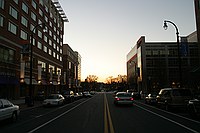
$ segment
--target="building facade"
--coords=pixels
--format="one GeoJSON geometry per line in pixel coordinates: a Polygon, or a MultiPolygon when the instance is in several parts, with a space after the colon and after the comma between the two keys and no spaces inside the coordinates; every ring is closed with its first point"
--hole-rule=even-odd
{"type": "Polygon", "coordinates": [[[63,84],[63,50],[63,45],[64,23],[68,21],[65,14],[57,0],[0,0],[0,91],[1,97],[12,98],[12,99],[26,96],[29,92],[30,72],[31,67],[32,69],[32,74],[33,94],[36,95],[38,91],[42,91],[46,93],[50,93],[53,91],[59,91],[60,87],[59,86],[63,84]],[[32,51],[33,55],[32,62],[32,68],[30,65],[30,47],[32,44],[32,51]]]}
{"type": "MultiPolygon", "coordinates": [[[[179,66],[178,58],[177,43],[175,42],[145,42],[145,38],[143,35],[137,42],[135,46],[129,53],[127,56],[127,73],[128,83],[130,87],[139,91],[143,91],[149,93],[154,91],[158,91],[164,87],[178,87],[180,83],[179,79],[179,75],[180,75],[178,66],[179,66]]],[[[181,76],[182,81],[181,82],[183,87],[187,87],[195,89],[199,87],[199,80],[198,75],[195,74],[195,69],[199,68],[198,43],[192,42],[188,43],[186,38],[182,38],[181,47],[181,72],[182,78],[181,76]]]]}
{"type": "Polygon", "coordinates": [[[75,51],[73,51],[73,50],[68,44],[64,44],[63,47],[63,65],[64,79],[64,83],[66,86],[65,90],[72,90],[78,92],[80,87],[81,79],[80,81],[81,77],[81,57],[79,53],[75,51]]]}

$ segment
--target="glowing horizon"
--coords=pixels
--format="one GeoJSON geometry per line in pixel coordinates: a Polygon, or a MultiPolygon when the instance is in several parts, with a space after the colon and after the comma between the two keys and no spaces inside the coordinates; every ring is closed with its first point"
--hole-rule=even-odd
{"type": "Polygon", "coordinates": [[[180,36],[186,36],[196,30],[195,14],[193,1],[183,0],[167,0],[169,1],[161,0],[150,1],[148,0],[127,0],[123,1],[119,0],[103,0],[99,1],[91,0],[78,0],[74,1],[70,0],[59,0],[59,1],[69,20],[69,23],[65,23],[64,43],[68,43],[74,51],[78,51],[82,58],[81,79],[84,80],[89,75],[95,75],[99,77],[98,81],[105,81],[110,76],[117,77],[117,75],[126,75],[126,56],[131,49],[136,43],[141,36],[145,36],[147,42],[153,42],[176,41],[175,31],[173,26],[169,26],[167,33],[163,28],[163,23],[164,19],[173,21],[179,27],[180,36]]]}

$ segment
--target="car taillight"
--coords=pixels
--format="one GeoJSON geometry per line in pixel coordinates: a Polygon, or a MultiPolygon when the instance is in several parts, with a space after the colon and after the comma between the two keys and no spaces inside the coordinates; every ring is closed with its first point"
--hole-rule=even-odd
{"type": "Polygon", "coordinates": [[[131,101],[135,100],[133,99],[135,98],[130,98],[131,101]]]}
{"type": "Polygon", "coordinates": [[[121,98],[116,98],[117,101],[121,100],[119,99],[121,98]]]}

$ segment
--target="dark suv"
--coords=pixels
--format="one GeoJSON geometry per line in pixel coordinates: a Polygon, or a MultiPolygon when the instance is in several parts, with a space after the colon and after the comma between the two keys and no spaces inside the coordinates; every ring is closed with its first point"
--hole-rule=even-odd
{"type": "Polygon", "coordinates": [[[65,102],[73,102],[74,100],[74,92],[72,91],[64,91],[62,95],[64,96],[65,100],[65,102]]]}
{"type": "Polygon", "coordinates": [[[161,89],[158,96],[156,97],[157,103],[157,105],[160,107],[164,107],[166,111],[167,110],[171,109],[172,107],[179,108],[181,107],[185,109],[189,100],[192,99],[192,95],[190,90],[189,89],[173,88],[163,88],[165,89],[161,89]]]}

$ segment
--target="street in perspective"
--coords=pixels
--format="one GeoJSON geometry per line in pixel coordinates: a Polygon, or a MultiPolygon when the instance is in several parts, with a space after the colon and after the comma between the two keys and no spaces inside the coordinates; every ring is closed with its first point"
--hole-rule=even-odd
{"type": "Polygon", "coordinates": [[[88,133],[200,133],[200,0],[165,0],[159,0],[155,1],[145,0],[27,0],[0,0],[0,133],[88,133]]]}
{"type": "Polygon", "coordinates": [[[31,108],[26,107],[20,111],[20,114],[16,122],[5,121],[0,123],[1,132],[12,132],[16,131],[21,133],[26,132],[36,132],[40,133],[45,132],[79,132],[112,133],[116,132],[123,133],[130,133],[134,132],[138,133],[143,132],[161,132],[166,133],[173,132],[192,133],[196,133],[200,132],[200,119],[193,119],[183,111],[177,111],[173,112],[164,110],[148,104],[145,104],[144,100],[134,100],[132,104],[120,104],[118,105],[114,104],[115,96],[115,92],[98,92],[90,97],[83,97],[76,101],[59,106],[52,106],[46,107],[38,103],[38,106],[31,108]]]}

